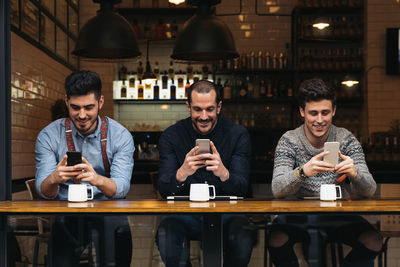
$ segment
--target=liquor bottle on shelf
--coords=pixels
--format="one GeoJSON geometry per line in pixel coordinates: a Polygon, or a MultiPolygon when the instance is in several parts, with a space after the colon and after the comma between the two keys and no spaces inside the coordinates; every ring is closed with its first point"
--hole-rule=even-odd
{"type": "Polygon", "coordinates": [[[232,97],[231,92],[232,90],[231,79],[227,79],[224,84],[223,91],[223,98],[226,99],[231,99],[232,97]]]}
{"type": "Polygon", "coordinates": [[[279,53],[278,64],[278,69],[282,70],[282,69],[286,68],[284,66],[284,56],[283,52],[281,52],[279,53]]]}
{"type": "Polygon", "coordinates": [[[267,96],[267,92],[266,85],[264,79],[261,79],[259,87],[260,89],[260,97],[262,98],[266,98],[267,96]]]}
{"type": "Polygon", "coordinates": [[[252,79],[251,80],[249,76],[246,77],[247,89],[248,93],[247,94],[247,98],[251,99],[254,98],[254,85],[252,79]]]}
{"type": "Polygon", "coordinates": [[[158,80],[156,80],[153,88],[154,98],[156,100],[157,100],[161,97],[159,97],[160,93],[160,86],[158,84],[158,80]]]}
{"type": "Polygon", "coordinates": [[[223,87],[222,82],[220,77],[217,78],[216,89],[219,90],[221,96],[223,97],[223,87]]]}
{"type": "Polygon", "coordinates": [[[174,79],[170,79],[170,87],[169,85],[170,91],[170,99],[176,99],[176,88],[175,81],[174,79]]]}
{"type": "Polygon", "coordinates": [[[154,82],[145,82],[144,85],[144,99],[154,99],[154,95],[153,90],[154,82]]]}
{"type": "Polygon", "coordinates": [[[191,85],[190,81],[189,76],[187,76],[185,88],[185,99],[189,98],[188,97],[188,92],[189,88],[191,85]]]}
{"type": "Polygon", "coordinates": [[[272,64],[271,55],[269,51],[266,51],[265,54],[265,69],[270,69],[272,68],[272,64]]]}
{"type": "Polygon", "coordinates": [[[242,79],[240,79],[239,82],[239,87],[238,85],[239,93],[239,98],[244,99],[248,97],[248,90],[246,82],[242,79]]]}
{"type": "Polygon", "coordinates": [[[185,91],[184,76],[183,72],[180,70],[179,70],[176,76],[177,80],[176,97],[176,99],[185,99],[185,91]]]}
{"type": "Polygon", "coordinates": [[[143,98],[144,100],[144,87],[142,83],[142,80],[139,80],[138,91],[138,99],[142,100],[143,98]]]}
{"type": "Polygon", "coordinates": [[[276,70],[278,67],[278,59],[277,54],[275,51],[272,56],[272,69],[276,70]]]}
{"type": "Polygon", "coordinates": [[[160,99],[170,99],[170,95],[169,82],[168,75],[166,71],[164,71],[161,78],[162,80],[160,94],[160,99]]]}
{"type": "Polygon", "coordinates": [[[268,79],[267,82],[266,86],[267,92],[266,96],[268,97],[266,98],[272,98],[273,96],[273,92],[271,79],[268,79]]]}
{"type": "Polygon", "coordinates": [[[125,84],[125,80],[123,80],[122,83],[120,91],[120,98],[126,99],[127,97],[127,89],[125,84]]]}
{"type": "Polygon", "coordinates": [[[197,70],[194,74],[193,78],[193,82],[195,83],[199,81],[201,76],[201,73],[198,71],[197,70]]]}
{"type": "Polygon", "coordinates": [[[260,51],[258,51],[257,58],[257,69],[264,69],[264,64],[265,66],[264,62],[263,53],[260,49],[260,51]]]}
{"type": "Polygon", "coordinates": [[[249,64],[249,68],[253,70],[256,68],[256,63],[255,52],[253,51],[250,52],[249,64]]]}

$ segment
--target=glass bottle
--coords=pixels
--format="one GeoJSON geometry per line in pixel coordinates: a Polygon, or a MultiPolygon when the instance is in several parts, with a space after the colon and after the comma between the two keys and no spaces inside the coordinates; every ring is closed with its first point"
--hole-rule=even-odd
{"type": "Polygon", "coordinates": [[[157,100],[159,99],[159,95],[160,87],[158,84],[158,80],[156,80],[153,88],[154,99],[157,100]]]}
{"type": "Polygon", "coordinates": [[[144,99],[144,87],[142,83],[142,82],[141,78],[139,81],[138,90],[138,99],[144,99]]]}

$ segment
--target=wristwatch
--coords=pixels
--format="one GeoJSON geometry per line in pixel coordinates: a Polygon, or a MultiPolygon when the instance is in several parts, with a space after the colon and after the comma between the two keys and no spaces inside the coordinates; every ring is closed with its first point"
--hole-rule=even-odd
{"type": "Polygon", "coordinates": [[[299,174],[300,178],[304,179],[308,178],[307,174],[306,176],[303,169],[303,166],[305,165],[303,165],[299,167],[299,174]]]}

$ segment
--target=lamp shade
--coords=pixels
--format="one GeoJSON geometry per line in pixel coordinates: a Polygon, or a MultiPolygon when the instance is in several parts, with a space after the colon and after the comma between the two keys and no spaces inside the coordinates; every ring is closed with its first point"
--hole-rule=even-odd
{"type": "Polygon", "coordinates": [[[224,22],[218,19],[215,15],[210,12],[200,11],[187,21],[185,23],[181,32],[177,37],[171,58],[179,60],[200,61],[210,61],[224,59],[230,59],[238,57],[239,55],[236,50],[233,36],[228,27],[224,22]]]}
{"type": "Polygon", "coordinates": [[[126,19],[111,10],[100,10],[96,16],[88,21],[82,28],[79,34],[76,46],[72,53],[77,56],[91,58],[116,59],[133,58],[142,55],[138,48],[136,38],[132,27],[126,19]]]}

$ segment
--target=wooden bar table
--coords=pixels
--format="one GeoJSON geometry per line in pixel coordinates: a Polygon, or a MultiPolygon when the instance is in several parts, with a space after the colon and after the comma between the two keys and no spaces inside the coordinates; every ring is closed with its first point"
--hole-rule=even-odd
{"type": "MultiPolygon", "coordinates": [[[[0,214],[3,218],[8,215],[30,214],[73,215],[143,215],[192,214],[203,215],[204,220],[203,227],[203,263],[205,267],[209,267],[222,266],[222,215],[227,214],[280,214],[284,213],[297,214],[352,214],[356,213],[361,214],[400,214],[400,200],[392,199],[375,199],[353,200],[349,199],[332,202],[321,201],[317,200],[282,200],[260,199],[248,199],[250,200],[230,201],[196,202],[184,201],[146,200],[129,201],[125,200],[96,201],[92,201],[81,203],[73,203],[65,201],[0,201],[0,214]]],[[[1,227],[0,236],[6,237],[6,233],[7,227],[1,227]]],[[[1,251],[2,256],[6,257],[6,249],[4,246],[1,251]]]]}

